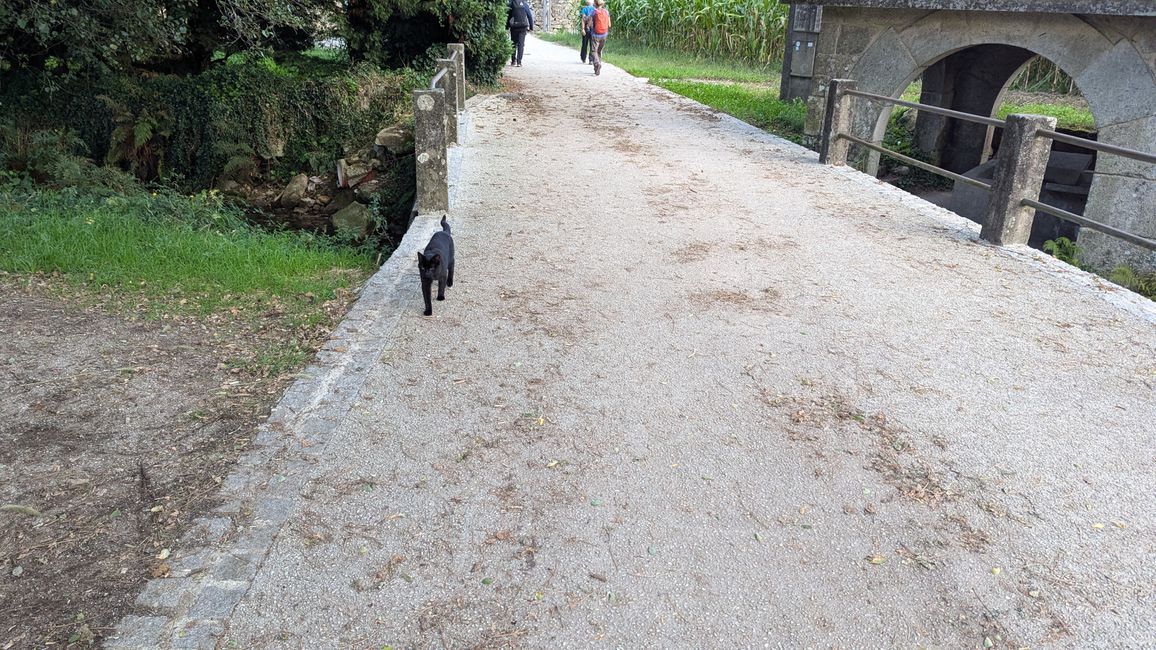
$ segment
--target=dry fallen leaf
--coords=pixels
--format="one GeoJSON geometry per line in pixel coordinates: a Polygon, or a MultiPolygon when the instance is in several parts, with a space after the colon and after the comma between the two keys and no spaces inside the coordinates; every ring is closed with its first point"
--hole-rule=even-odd
{"type": "Polygon", "coordinates": [[[0,511],[18,514],[22,514],[27,516],[36,517],[40,516],[40,512],[36,509],[29,506],[14,504],[7,504],[0,507],[0,511]]]}
{"type": "Polygon", "coordinates": [[[880,565],[885,562],[885,558],[880,555],[871,555],[866,558],[868,562],[874,565],[880,565]]]}
{"type": "Polygon", "coordinates": [[[157,556],[157,560],[166,560],[171,554],[171,550],[167,548],[163,548],[157,556]]]}

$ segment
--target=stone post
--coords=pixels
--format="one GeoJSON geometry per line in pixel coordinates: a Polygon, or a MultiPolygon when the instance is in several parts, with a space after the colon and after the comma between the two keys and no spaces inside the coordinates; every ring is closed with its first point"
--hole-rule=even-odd
{"type": "Polygon", "coordinates": [[[1037,129],[1053,130],[1056,125],[1056,118],[1032,115],[1013,114],[1007,118],[1002,141],[998,155],[991,197],[981,231],[981,238],[998,245],[1027,244],[1034,217],[1034,209],[1021,204],[1023,199],[1038,200],[1051,150],[1051,139],[1036,136],[1037,129]]]}
{"type": "Polygon", "coordinates": [[[820,163],[845,166],[850,142],[836,136],[840,133],[849,133],[852,125],[852,97],[844,94],[844,90],[854,90],[857,86],[855,81],[843,79],[832,79],[828,85],[826,107],[820,139],[820,163]]]}
{"type": "Polygon", "coordinates": [[[465,48],[463,43],[449,43],[446,47],[451,58],[456,51],[457,53],[456,61],[457,71],[457,97],[458,105],[457,107],[459,114],[465,110],[465,82],[466,78],[465,67],[465,48]]]}
{"type": "Polygon", "coordinates": [[[414,96],[416,179],[416,201],[419,214],[431,214],[449,211],[446,126],[446,92],[439,88],[413,91],[414,96]]]}
{"type": "Polygon", "coordinates": [[[458,129],[458,106],[457,95],[458,87],[456,79],[457,75],[457,67],[454,62],[448,59],[437,59],[437,70],[445,70],[445,75],[441,83],[445,93],[444,107],[446,124],[446,144],[459,144],[458,129]]]}

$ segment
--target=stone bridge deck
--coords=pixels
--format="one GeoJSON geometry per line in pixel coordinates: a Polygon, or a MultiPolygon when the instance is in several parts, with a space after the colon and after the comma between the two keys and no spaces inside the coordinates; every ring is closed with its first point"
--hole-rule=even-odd
{"type": "Polygon", "coordinates": [[[1150,303],[1026,249],[998,249],[979,242],[971,224],[855,172],[818,166],[814,154],[609,68],[596,79],[573,51],[531,40],[524,68],[508,70],[512,93],[473,99],[451,216],[458,249],[457,283],[424,319],[411,259],[433,229],[434,217],[422,217],[318,363],[287,395],[240,471],[225,482],[225,505],[174,554],[173,577],[152,582],[112,647],[686,647],[1150,647],[1156,627],[1156,426],[1156,315],[1150,303]]]}

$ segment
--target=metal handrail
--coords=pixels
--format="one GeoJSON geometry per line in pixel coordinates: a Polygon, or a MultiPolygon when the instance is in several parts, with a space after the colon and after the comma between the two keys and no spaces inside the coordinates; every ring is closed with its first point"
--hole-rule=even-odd
{"type": "Polygon", "coordinates": [[[956,181],[985,190],[991,191],[991,185],[930,164],[885,148],[879,145],[848,134],[839,133],[837,136],[859,145],[863,146],[929,172],[941,175],[956,181]]]}
{"type": "Polygon", "coordinates": [[[922,111],[995,127],[1004,128],[1005,122],[998,119],[976,115],[939,107],[916,103],[890,97],[857,90],[843,90],[843,94],[867,98],[873,100],[900,105],[922,111]]]}
{"type": "Polygon", "coordinates": [[[1156,164],[1156,155],[1128,148],[1107,144],[1049,130],[1038,130],[1036,134],[1050,139],[1079,147],[1110,154],[1117,155],[1148,163],[1156,164]]]}
{"type": "MultiPolygon", "coordinates": [[[[824,135],[833,139],[842,139],[894,158],[907,164],[986,191],[992,191],[992,185],[964,176],[899,153],[874,143],[840,131],[837,123],[831,122],[829,127],[825,122],[824,135]]],[[[1023,198],[1019,204],[1122,240],[1151,251],[1156,251],[1156,240],[1137,235],[1033,199],[1023,198]]],[[[907,101],[857,90],[840,88],[837,96],[855,96],[886,103],[909,107],[921,111],[1004,129],[1007,123],[996,119],[907,101]]],[[[1098,142],[1057,132],[1050,129],[1036,129],[1034,135],[1090,150],[1123,157],[1147,163],[1156,164],[1156,154],[1098,142]]],[[[853,83],[846,79],[839,82],[853,83]]]]}
{"type": "Polygon", "coordinates": [[[448,70],[447,68],[442,68],[433,78],[430,83],[430,89],[437,89],[439,83],[445,76],[448,70]]]}
{"type": "Polygon", "coordinates": [[[1030,199],[1022,199],[1021,204],[1051,215],[1126,241],[1149,250],[1156,251],[1156,240],[1148,239],[1087,218],[1059,208],[1030,199]]]}
{"type": "Polygon", "coordinates": [[[453,50],[449,56],[449,60],[456,60],[459,54],[459,50],[453,50]]]}

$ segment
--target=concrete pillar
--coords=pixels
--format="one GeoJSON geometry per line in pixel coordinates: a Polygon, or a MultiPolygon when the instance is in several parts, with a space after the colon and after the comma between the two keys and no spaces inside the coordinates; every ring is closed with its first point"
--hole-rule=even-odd
{"type": "Polygon", "coordinates": [[[1040,194],[1051,148],[1052,140],[1035,135],[1038,129],[1054,130],[1056,123],[1055,117],[1015,114],[1007,118],[1002,142],[998,156],[991,197],[981,231],[981,239],[1000,245],[1028,243],[1035,209],[1022,205],[1023,198],[1037,200],[1040,194]]]}
{"type": "Polygon", "coordinates": [[[456,78],[457,84],[457,108],[459,113],[465,110],[465,82],[466,78],[465,65],[465,48],[463,43],[449,43],[447,46],[448,53],[451,58],[456,51],[457,55],[455,60],[457,69],[457,74],[456,78]]]}
{"type": "Polygon", "coordinates": [[[416,200],[419,214],[432,214],[449,210],[446,126],[446,92],[439,88],[412,91],[414,99],[416,178],[416,200]]]}
{"type": "Polygon", "coordinates": [[[447,144],[459,144],[458,129],[458,104],[457,97],[458,87],[456,79],[457,75],[457,68],[455,63],[448,59],[437,59],[437,67],[438,71],[445,70],[445,75],[441,84],[445,92],[445,103],[444,101],[446,140],[447,144]]]}
{"type": "Polygon", "coordinates": [[[820,163],[838,165],[846,165],[849,146],[849,141],[836,137],[840,133],[850,133],[852,125],[852,97],[844,94],[843,90],[855,90],[856,81],[843,79],[832,79],[827,90],[827,103],[820,140],[820,163]]]}

